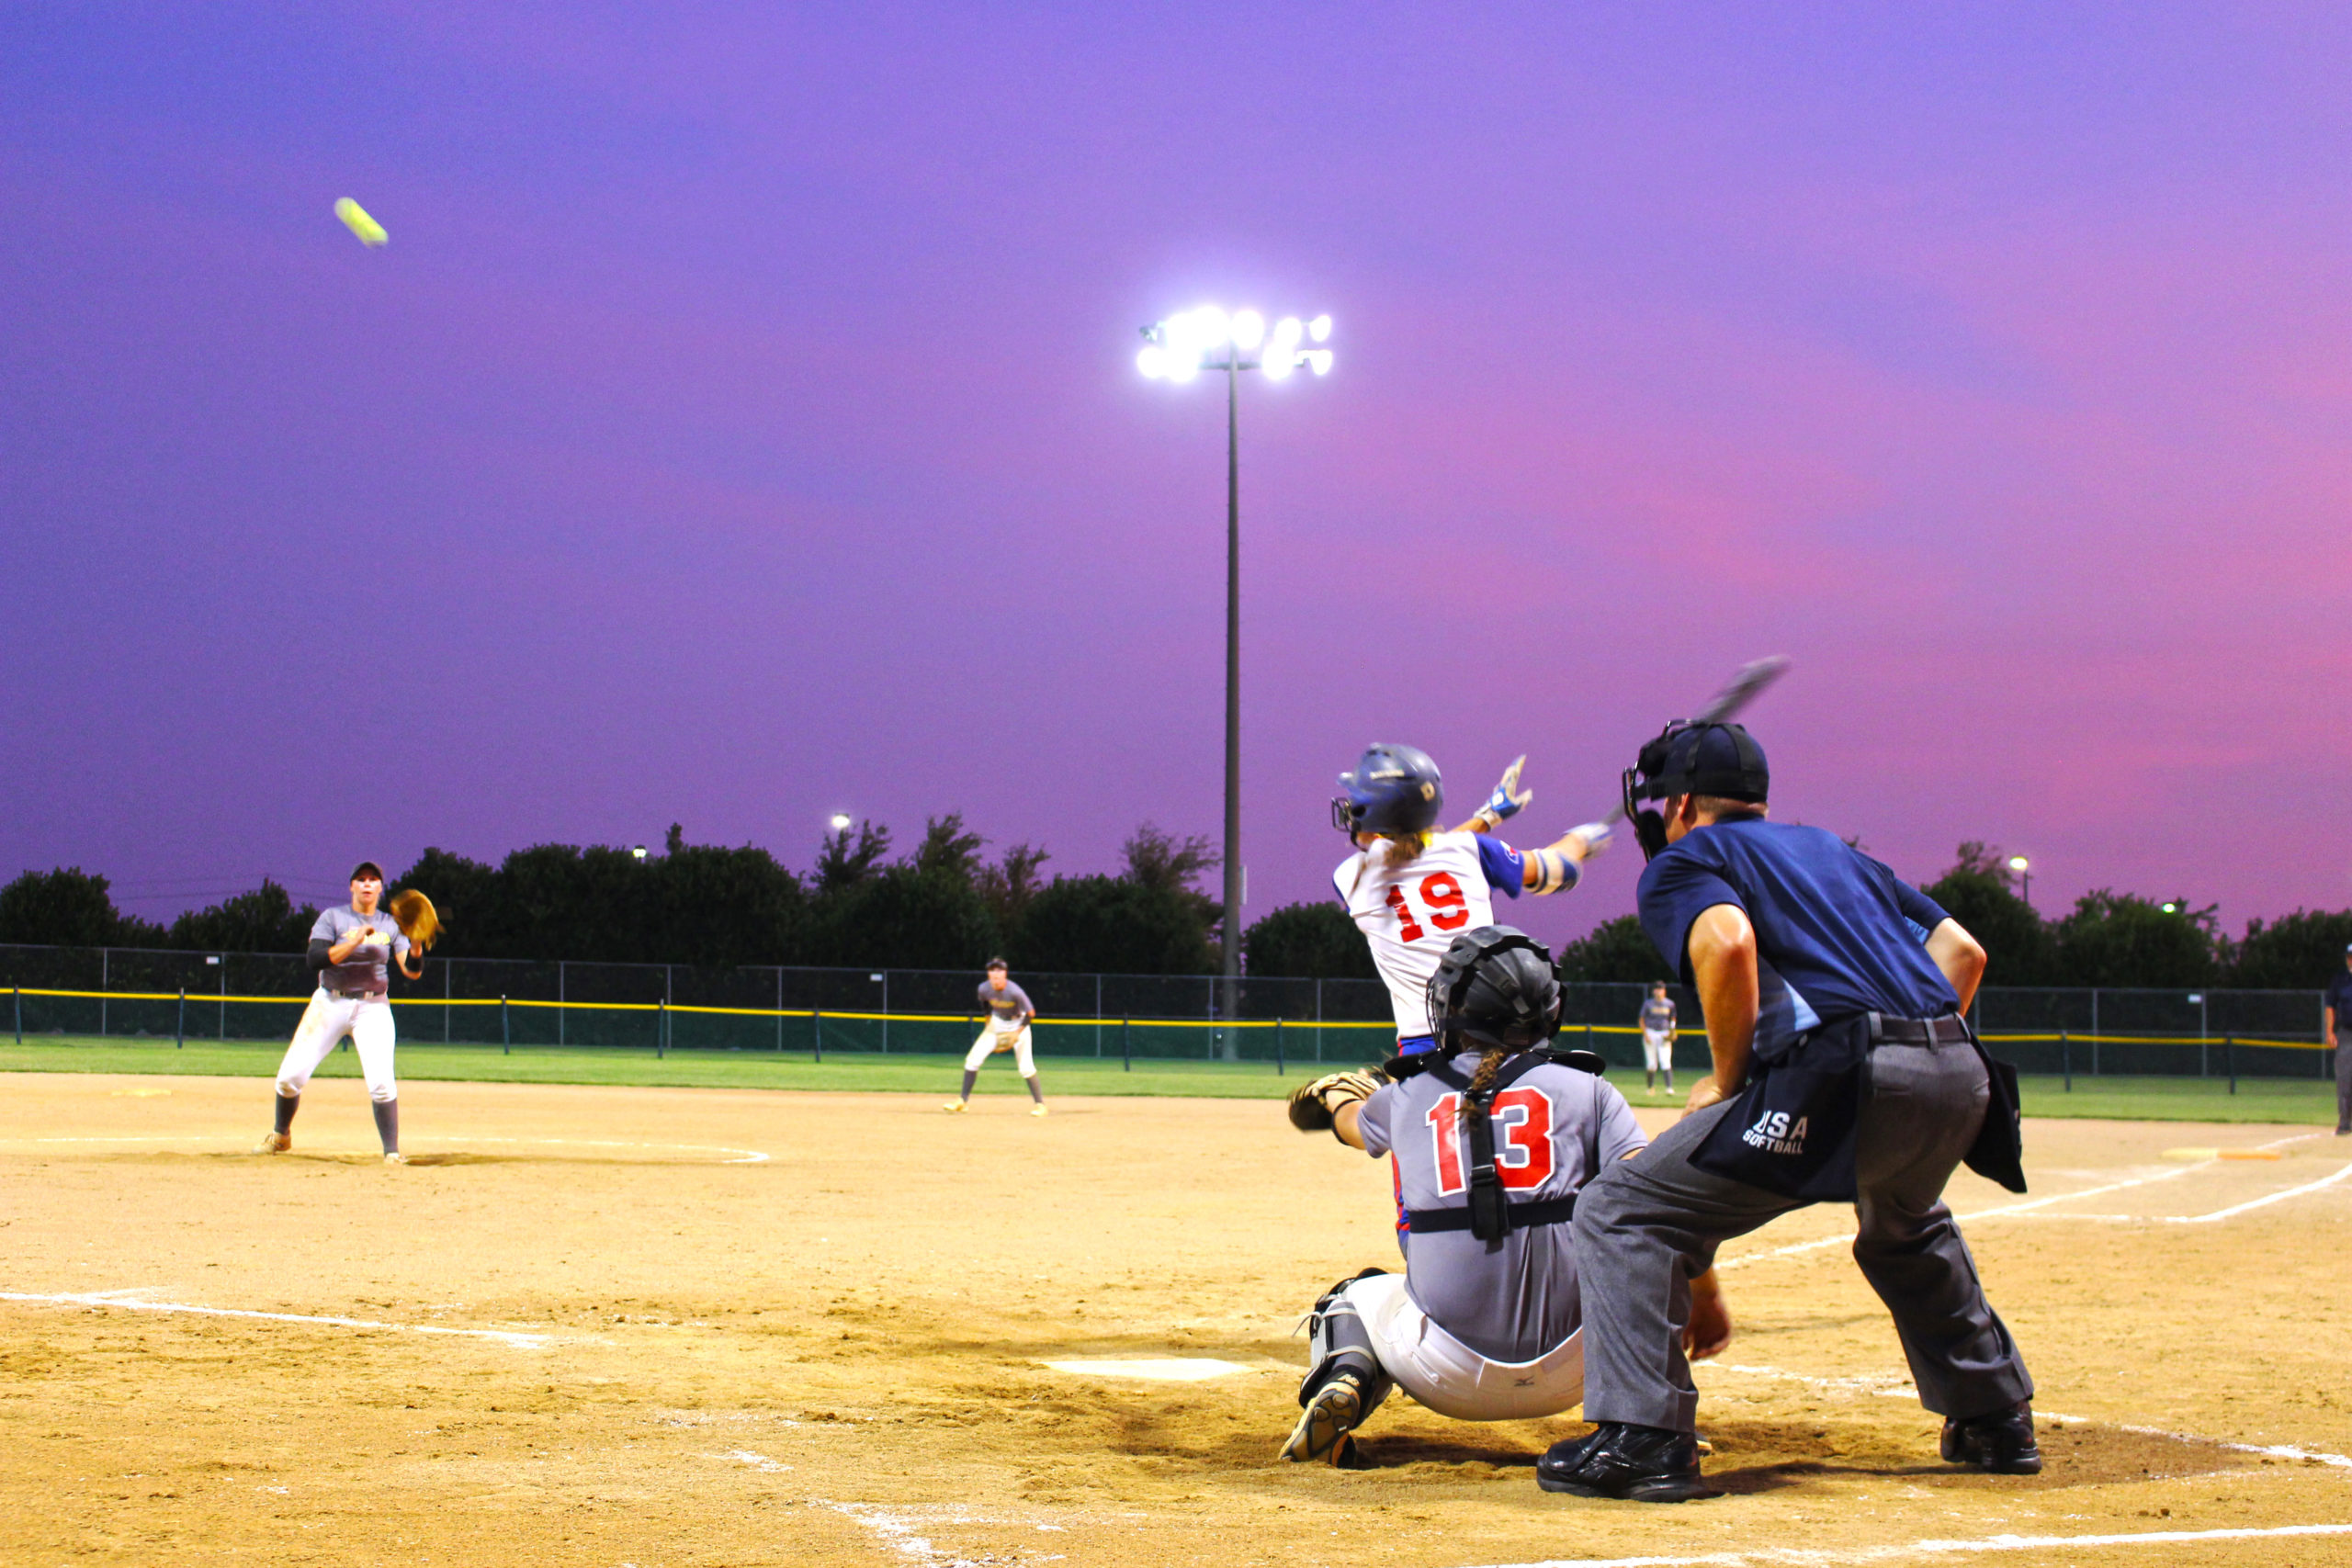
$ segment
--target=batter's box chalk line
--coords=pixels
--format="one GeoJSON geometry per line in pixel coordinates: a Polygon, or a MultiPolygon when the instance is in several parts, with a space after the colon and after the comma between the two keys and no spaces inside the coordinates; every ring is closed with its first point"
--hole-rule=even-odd
{"type": "Polygon", "coordinates": [[[142,1299],[147,1292],[136,1290],[93,1292],[0,1292],[0,1301],[40,1304],[80,1306],[257,1321],[277,1322],[482,1339],[518,1349],[545,1350],[555,1341],[554,1335],[511,1330],[459,1327],[430,1324],[407,1324],[331,1314],[311,1314],[217,1307],[202,1304],[142,1299]]]}
{"type": "Polygon", "coordinates": [[[2352,1521],[2276,1527],[2154,1531],[2121,1534],[2060,1536],[1998,1535],[1973,1540],[1922,1540],[1905,1544],[1843,1550],[1792,1548],[1767,1548],[1683,1556],[1638,1556],[1604,1559],[1552,1560],[1489,1568],[1843,1568],[1849,1565],[2023,1551],[2048,1553],[2108,1547],[2177,1544],[2217,1545],[2229,1542],[2352,1535],[2352,1521]]]}
{"type": "MultiPolygon", "coordinates": [[[[2143,1425],[2102,1421],[2096,1418],[2037,1409],[2036,1417],[2065,1425],[2089,1426],[2175,1442],[2204,1444],[2227,1451],[2290,1461],[2352,1472],[2352,1457],[2295,1446],[2245,1443],[2143,1425]]],[[[1698,1367],[1712,1373],[1724,1373],[1800,1383],[1826,1394],[1868,1397],[1917,1399],[1917,1390],[1907,1378],[1890,1375],[1826,1378],[1790,1372],[1774,1368],[1704,1361],[1698,1367]]]]}
{"type": "Polygon", "coordinates": [[[945,1525],[1025,1529],[1043,1532],[1066,1533],[1067,1526],[983,1516],[957,1505],[889,1506],[815,1498],[810,1505],[837,1512],[874,1532],[878,1543],[908,1562],[932,1568],[1007,1568],[1011,1563],[1058,1561],[1060,1556],[1004,1558],[990,1554],[967,1559],[937,1547],[916,1530],[945,1525]]]}

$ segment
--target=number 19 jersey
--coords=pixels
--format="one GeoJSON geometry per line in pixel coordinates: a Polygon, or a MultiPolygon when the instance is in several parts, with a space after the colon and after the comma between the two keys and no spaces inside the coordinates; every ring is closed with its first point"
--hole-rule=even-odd
{"type": "Polygon", "coordinates": [[[1351,855],[1334,872],[1334,885],[1352,920],[1366,936],[1377,969],[1389,991],[1400,1040],[1431,1034],[1425,989],[1453,936],[1494,922],[1491,889],[1498,887],[1515,899],[1523,886],[1523,862],[1520,853],[1488,836],[1464,831],[1434,833],[1425,848],[1407,861],[1396,859],[1396,846],[1385,840],[1351,855]]]}

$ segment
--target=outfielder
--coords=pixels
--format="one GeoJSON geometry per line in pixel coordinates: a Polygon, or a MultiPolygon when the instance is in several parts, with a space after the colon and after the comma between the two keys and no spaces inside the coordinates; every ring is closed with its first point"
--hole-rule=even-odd
{"type": "Polygon", "coordinates": [[[396,959],[403,975],[412,980],[422,976],[422,950],[429,947],[439,924],[423,894],[404,892],[397,901],[420,913],[403,921],[378,908],[385,887],[382,872],[373,862],[363,862],[351,873],[351,906],[322,911],[312,928],[307,958],[321,977],[277,1074],[274,1128],[256,1145],[255,1154],[281,1154],[291,1147],[290,1129],[302,1091],[323,1059],[348,1034],[357,1054],[387,1165],[407,1163],[400,1150],[397,1087],[394,1072],[395,1030],[388,996],[388,959],[396,959]]]}
{"type": "Polygon", "coordinates": [[[1583,1194],[1574,1223],[1586,1285],[1587,1416],[1600,1424],[1587,1438],[1555,1445],[1537,1465],[1542,1487],[1579,1495],[1668,1503],[1705,1495],[1693,1433],[1698,1399],[1682,1345],[1697,1303],[1688,1282],[1712,1266],[1719,1245],[1815,1201],[1853,1202],[1859,1221],[1853,1257],[1892,1315],[1923,1404],[1943,1416],[1942,1458],[1996,1473],[2031,1473],[2041,1468],[2029,1404],[2034,1386],[2009,1332],[1991,1307],[1942,1190],[1960,1163],[2021,1192],[2014,1074],[1984,1055],[1963,1017],[1984,969],[1984,951],[1937,905],[1829,831],[1768,819],[1769,771],[1760,747],[1737,724],[1670,726],[1625,773],[1624,799],[1648,862],[1638,886],[1639,918],[1662,955],[1692,984],[1703,1010],[1714,1071],[1693,1087],[1686,1115],[1632,1162],[1608,1168],[1583,1194]]]}
{"type": "Polygon", "coordinates": [[[1665,1089],[1670,1094],[1673,1089],[1673,1051],[1676,1035],[1677,1009],[1664,982],[1654,983],[1640,1012],[1645,1074],[1645,1089],[1653,1089],[1657,1076],[1663,1073],[1665,1089]]]}
{"type": "MultiPolygon", "coordinates": [[[[1441,1043],[1437,1049],[1395,1058],[1384,1070],[1334,1074],[1304,1086],[1291,1097],[1291,1119],[1305,1131],[1329,1127],[1340,1141],[1376,1156],[1394,1154],[1410,1218],[1403,1279],[1373,1269],[1330,1288],[1311,1313],[1311,1366],[1298,1394],[1303,1413],[1281,1453],[1293,1461],[1355,1462],[1353,1432],[1395,1386],[1434,1412],[1467,1421],[1518,1420],[1562,1414],[1583,1396],[1582,1305],[1572,1219],[1579,1191],[1595,1174],[1642,1149],[1646,1142],[1623,1096],[1600,1077],[1599,1057],[1545,1048],[1559,1019],[1560,993],[1548,952],[1517,930],[1488,925],[1453,937],[1428,985],[1425,1005],[1441,1043]]],[[[1694,1283],[1697,1304],[1688,1322],[1688,1354],[1709,1357],[1729,1343],[1730,1324],[1710,1273],[1694,1283]]]]}
{"type": "Polygon", "coordinates": [[[989,1055],[1009,1051],[1014,1053],[1016,1065],[1033,1100],[1032,1117],[1041,1117],[1046,1114],[1033,1060],[1031,1026],[1035,1018],[1035,1007],[1021,987],[1010,982],[1005,960],[992,957],[987,964],[987,979],[978,987],[978,999],[989,1018],[966,1057],[960,1099],[946,1103],[943,1109],[955,1113],[966,1112],[980,1068],[989,1055]]]}
{"type": "Polygon", "coordinates": [[[1356,848],[1333,874],[1339,897],[1369,943],[1374,964],[1391,996],[1401,1055],[1427,1051],[1434,1044],[1426,989],[1450,939],[1464,931],[1493,924],[1492,890],[1515,899],[1523,889],[1544,896],[1576,886],[1584,862],[1606,849],[1611,829],[1600,822],[1579,827],[1549,846],[1522,853],[1493,836],[1494,829],[1532,799],[1518,786],[1524,756],[1513,761],[1481,809],[1453,830],[1434,831],[1443,800],[1440,772],[1427,753],[1409,746],[1375,744],[1365,750],[1353,772],[1339,775],[1342,793],[1331,802],[1333,823],[1349,835],[1356,848]]]}

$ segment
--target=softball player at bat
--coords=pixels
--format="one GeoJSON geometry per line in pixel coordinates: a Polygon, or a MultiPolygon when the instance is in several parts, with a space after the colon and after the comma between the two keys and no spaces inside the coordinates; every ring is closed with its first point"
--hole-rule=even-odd
{"type": "Polygon", "coordinates": [[[321,978],[277,1074],[274,1126],[254,1147],[257,1154],[281,1154],[291,1147],[290,1130],[301,1093],[321,1063],[346,1034],[351,1038],[358,1056],[387,1164],[406,1164],[399,1145],[394,1024],[388,998],[388,960],[397,960],[403,975],[413,980],[423,975],[421,958],[413,967],[411,943],[391,915],[379,909],[385,878],[374,862],[363,862],[351,873],[351,906],[322,912],[310,936],[308,962],[321,978]]]}
{"type": "Polygon", "coordinates": [[[1547,847],[1522,853],[1494,837],[1494,829],[1532,799],[1518,786],[1524,756],[1513,761],[1479,812],[1452,830],[1433,831],[1444,801],[1440,771],[1427,753],[1409,746],[1375,744],[1365,750],[1353,772],[1339,775],[1342,793],[1331,802],[1334,824],[1350,835],[1356,848],[1333,874],[1337,894],[1370,945],[1374,963],[1392,997],[1400,1055],[1426,1051],[1433,1044],[1426,988],[1448,941],[1462,931],[1492,924],[1492,890],[1515,899],[1523,889],[1544,896],[1576,886],[1583,862],[1605,851],[1612,829],[1600,822],[1581,826],[1547,847]]]}
{"type": "Polygon", "coordinates": [[[1034,1065],[1031,1027],[1035,1018],[1035,1007],[1021,987],[1010,982],[1005,960],[992,957],[987,964],[987,978],[978,988],[978,1001],[989,1014],[988,1022],[967,1055],[960,1096],[943,1108],[953,1114],[966,1112],[979,1070],[989,1055],[1011,1050],[1033,1100],[1032,1117],[1046,1115],[1034,1065]]]}
{"type": "MultiPolygon", "coordinates": [[[[1304,1412],[1280,1453],[1292,1461],[1355,1462],[1353,1432],[1395,1386],[1438,1414],[1472,1421],[1530,1419],[1566,1413],[1583,1394],[1582,1303],[1572,1220],[1578,1192],[1597,1172],[1641,1151],[1647,1144],[1622,1094],[1600,1077],[1598,1056],[1547,1049],[1560,1013],[1560,991],[1547,951],[1513,928],[1487,926],[1455,936],[1426,987],[1426,1005],[1441,1043],[1437,1049],[1395,1059],[1381,1072],[1338,1073],[1302,1087],[1292,1098],[1291,1120],[1304,1130],[1329,1128],[1342,1144],[1395,1158],[1410,1219],[1403,1279],[1372,1269],[1327,1291],[1310,1314],[1312,1362],[1298,1395],[1304,1412]]],[[[1687,1353],[1709,1357],[1729,1344],[1730,1325],[1711,1271],[1693,1281],[1687,1353]]]]}

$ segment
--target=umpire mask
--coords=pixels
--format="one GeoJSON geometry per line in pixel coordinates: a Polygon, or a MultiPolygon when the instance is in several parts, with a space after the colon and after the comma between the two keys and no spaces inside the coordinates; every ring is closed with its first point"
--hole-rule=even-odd
{"type": "Polygon", "coordinates": [[[1707,795],[1761,805],[1769,795],[1769,768],[1760,747],[1741,725],[1724,723],[1690,724],[1677,719],[1641,749],[1634,765],[1623,773],[1623,803],[1647,862],[1668,848],[1662,810],[1640,803],[1689,795],[1707,795]]]}

